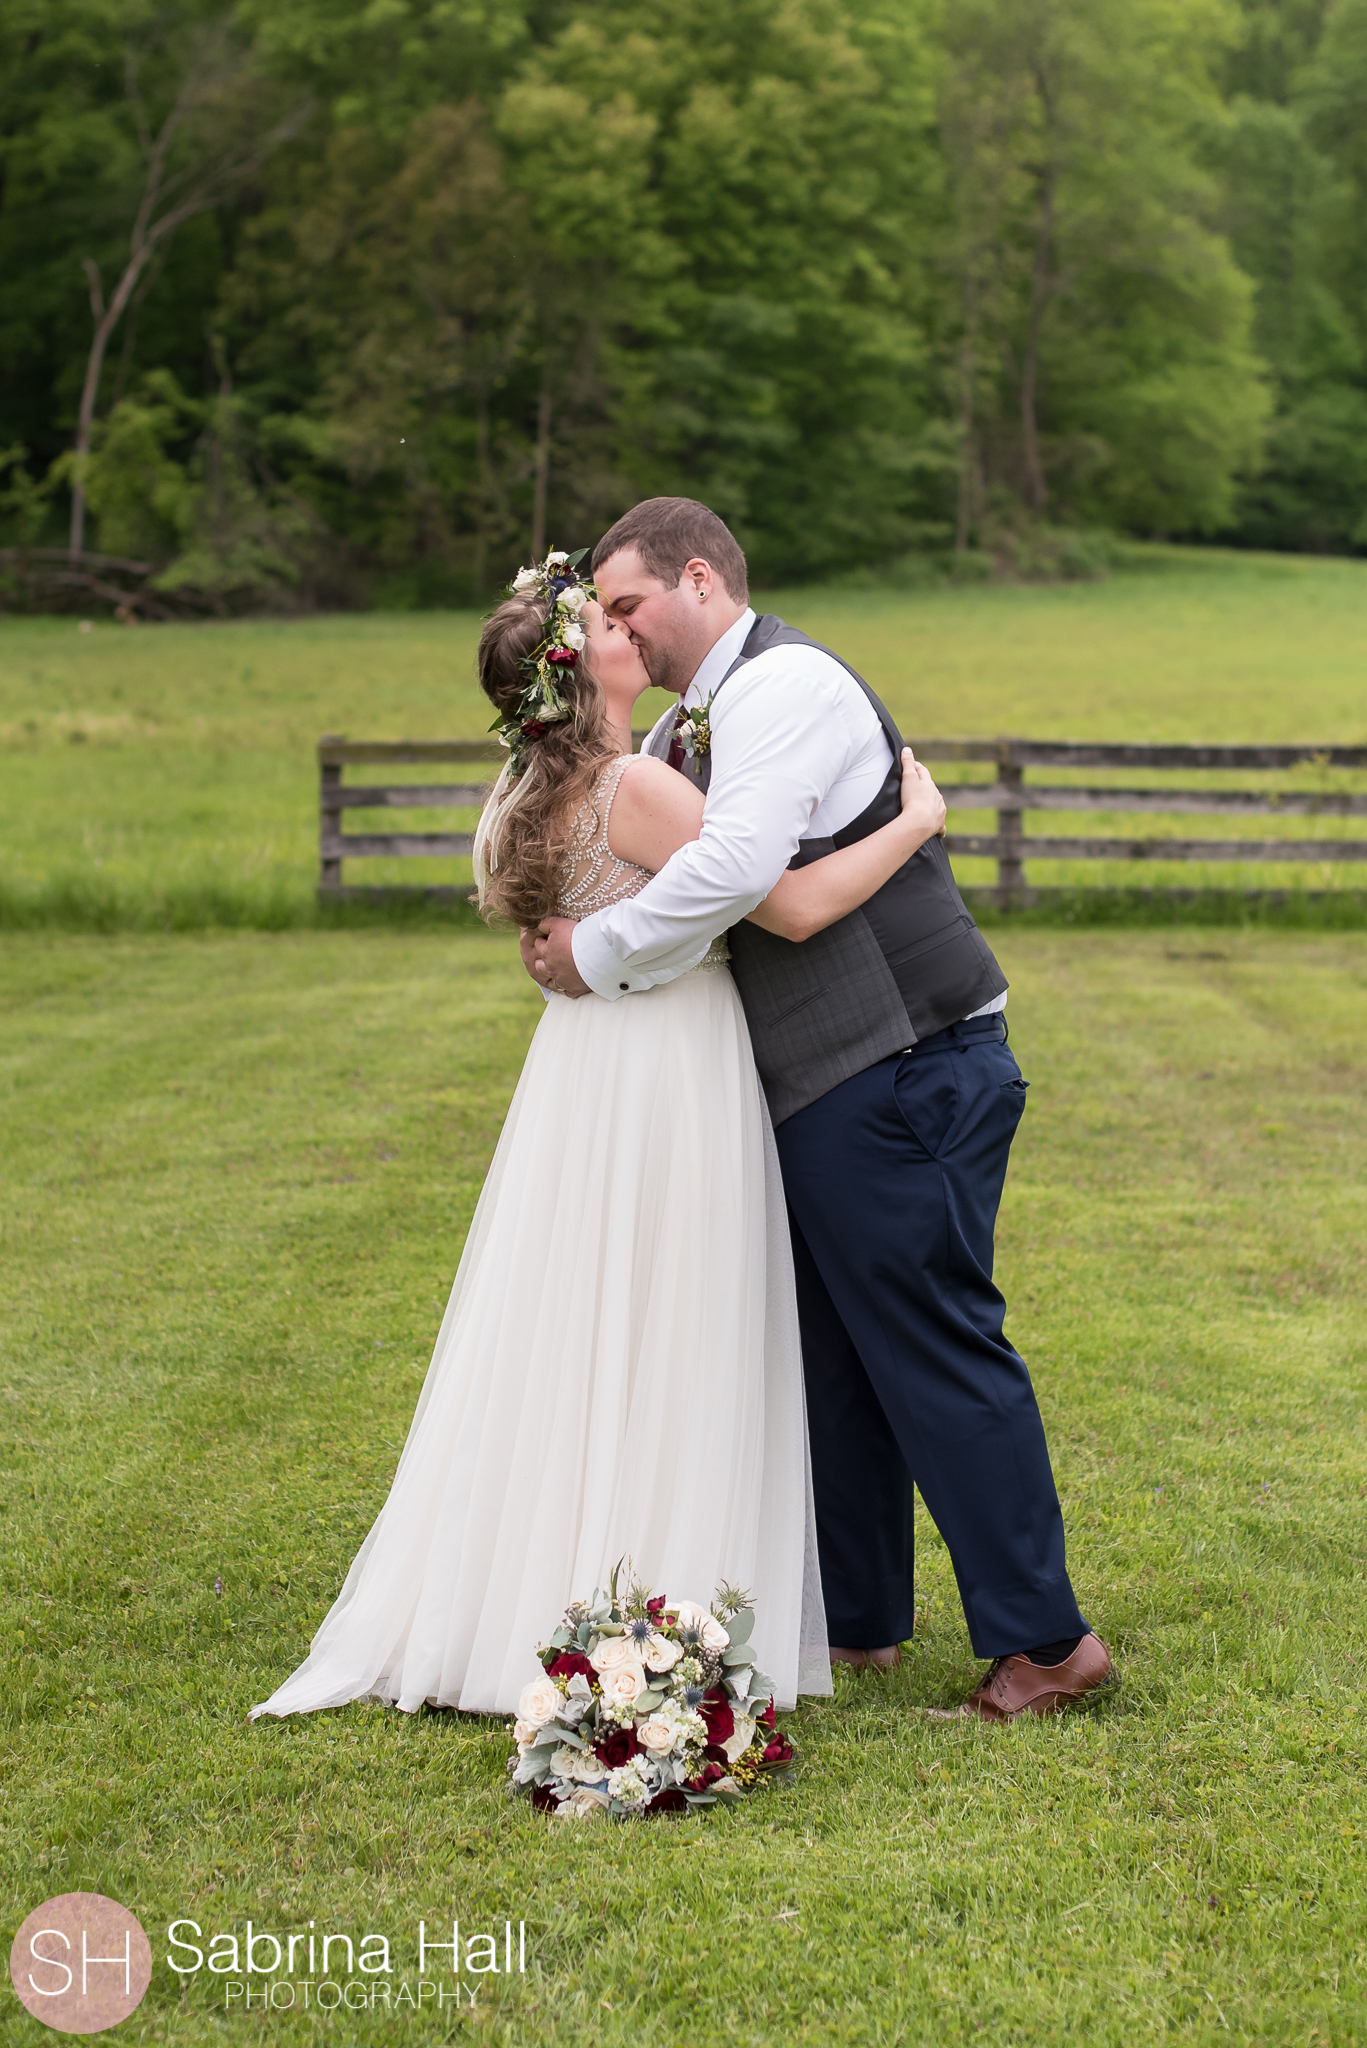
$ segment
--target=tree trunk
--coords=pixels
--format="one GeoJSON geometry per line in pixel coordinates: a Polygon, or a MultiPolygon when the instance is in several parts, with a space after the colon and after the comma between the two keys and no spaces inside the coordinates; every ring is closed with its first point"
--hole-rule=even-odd
{"type": "Polygon", "coordinates": [[[1037,385],[1040,342],[1043,322],[1053,287],[1052,266],[1052,239],[1056,172],[1050,164],[1040,176],[1035,245],[1028,327],[1022,363],[1020,389],[1023,464],[1026,502],[1035,513],[1043,513],[1047,500],[1047,487],[1040,453],[1037,420],[1037,385]]]}
{"type": "Polygon", "coordinates": [[[476,595],[482,596],[487,578],[488,532],[490,513],[489,454],[489,401],[487,389],[481,385],[477,402],[476,431],[477,490],[474,576],[476,595]]]}
{"type": "Polygon", "coordinates": [[[955,541],[955,553],[964,554],[968,548],[973,520],[974,478],[976,459],[974,436],[974,389],[976,330],[976,280],[970,275],[965,287],[965,331],[960,351],[959,372],[959,421],[960,437],[955,541]]]}
{"type": "Polygon", "coordinates": [[[538,409],[532,541],[532,562],[540,562],[546,551],[546,526],[547,492],[550,448],[551,398],[548,377],[543,369],[538,409]]]}

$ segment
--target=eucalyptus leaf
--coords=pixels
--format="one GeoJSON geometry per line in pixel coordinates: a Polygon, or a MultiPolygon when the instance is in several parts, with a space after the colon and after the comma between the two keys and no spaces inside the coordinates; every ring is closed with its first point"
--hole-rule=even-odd
{"type": "Polygon", "coordinates": [[[722,1652],[722,1662],[725,1667],[734,1668],[744,1665],[753,1666],[753,1652],[745,1644],[732,1644],[722,1652]]]}
{"type": "Polygon", "coordinates": [[[750,1607],[741,1610],[725,1624],[732,1645],[738,1645],[748,1641],[754,1625],[755,1613],[750,1607]]]}
{"type": "Polygon", "coordinates": [[[575,1642],[575,1637],[568,1629],[561,1627],[554,1632],[550,1639],[550,1646],[557,1649],[564,1649],[569,1647],[575,1642]]]}
{"type": "Polygon", "coordinates": [[[665,1695],[661,1691],[646,1690],[639,1695],[635,1703],[635,1710],[638,1714],[653,1711],[663,1704],[665,1695]]]}

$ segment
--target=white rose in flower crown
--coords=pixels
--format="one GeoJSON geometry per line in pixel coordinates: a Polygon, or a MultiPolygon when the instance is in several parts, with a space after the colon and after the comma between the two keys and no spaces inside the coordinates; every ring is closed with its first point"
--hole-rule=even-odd
{"type": "Polygon", "coordinates": [[[723,1625],[708,1613],[701,1625],[701,1639],[703,1647],[709,1651],[716,1652],[724,1649],[729,1645],[730,1637],[723,1625]]]}
{"type": "Polygon", "coordinates": [[[624,1635],[601,1637],[597,1645],[589,1654],[589,1661],[600,1675],[627,1665],[640,1663],[640,1650],[632,1639],[624,1635]]]}
{"type": "Polygon", "coordinates": [[[605,1813],[609,1805],[609,1799],[607,1794],[589,1786],[580,1786],[569,1798],[560,1802],[556,1809],[556,1817],[581,1820],[598,1817],[605,1813]]]}
{"type": "Polygon", "coordinates": [[[574,616],[579,614],[587,600],[586,592],[580,585],[571,585],[559,594],[557,602],[560,609],[574,616]]]}
{"type": "Polygon", "coordinates": [[[534,587],[538,580],[538,572],[532,568],[521,568],[513,581],[512,587],[515,592],[521,592],[534,587]]]}
{"type": "Polygon", "coordinates": [[[613,1669],[602,1675],[602,1689],[605,1700],[614,1706],[633,1706],[646,1687],[645,1675],[640,1663],[632,1662],[613,1669]]]}
{"type": "Polygon", "coordinates": [[[583,627],[575,620],[564,626],[559,636],[564,646],[577,652],[582,650],[586,643],[586,635],[583,627]]]}
{"type": "Polygon", "coordinates": [[[648,1638],[641,1653],[643,1662],[648,1670],[658,1673],[668,1672],[679,1660],[683,1654],[681,1646],[656,1633],[648,1638]]]}
{"type": "Polygon", "coordinates": [[[517,1712],[519,1720],[530,1723],[538,1729],[553,1719],[563,1702],[563,1696],[550,1678],[544,1677],[531,1681],[524,1687],[519,1699],[517,1712]]]}

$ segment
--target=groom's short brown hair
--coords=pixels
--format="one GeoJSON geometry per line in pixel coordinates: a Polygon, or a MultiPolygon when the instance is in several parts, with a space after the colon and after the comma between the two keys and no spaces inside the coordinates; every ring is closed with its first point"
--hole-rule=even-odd
{"type": "Polygon", "coordinates": [[[707,561],[717,571],[730,597],[738,603],[748,600],[747,568],[743,551],[719,516],[700,502],[682,497],[660,497],[640,502],[613,525],[594,548],[590,562],[594,573],[615,554],[634,548],[648,575],[671,587],[677,584],[687,562],[696,557],[707,561]]]}

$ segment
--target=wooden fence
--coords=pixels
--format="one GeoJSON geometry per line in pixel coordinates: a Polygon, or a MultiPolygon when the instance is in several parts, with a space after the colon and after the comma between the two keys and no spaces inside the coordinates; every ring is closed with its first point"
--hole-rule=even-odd
{"type": "MultiPolygon", "coordinates": [[[[983,763],[995,770],[993,781],[941,783],[951,810],[996,811],[995,833],[948,833],[950,856],[987,858],[997,861],[996,902],[1007,908],[1031,901],[1024,863],[1029,859],[1149,862],[1329,863],[1367,861],[1367,836],[1323,839],[1203,839],[1025,835],[1024,814],[1031,811],[1367,818],[1367,792],[1206,787],[1090,787],[1025,782],[1027,769],[1131,771],[1283,771],[1308,765],[1339,770],[1367,770],[1367,747],[1119,745],[1021,740],[912,739],[917,757],[929,763],[983,763]]],[[[317,743],[320,778],[320,894],[330,899],[383,896],[393,891],[343,885],[342,861],[369,858],[468,858],[474,844],[471,832],[343,833],[343,813],[350,809],[464,809],[478,806],[503,752],[494,742],[355,742],[327,736],[317,743]],[[374,764],[478,764],[487,770],[483,781],[464,783],[343,783],[345,768],[374,764]]],[[[427,889],[432,897],[455,897],[465,891],[452,887],[427,889]]]]}

